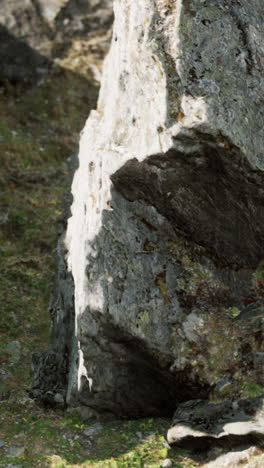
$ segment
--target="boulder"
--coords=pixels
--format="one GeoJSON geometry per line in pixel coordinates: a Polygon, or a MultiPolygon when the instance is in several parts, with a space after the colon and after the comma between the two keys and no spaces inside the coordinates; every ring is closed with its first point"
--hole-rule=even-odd
{"type": "MultiPolygon", "coordinates": [[[[209,399],[216,403],[260,394],[263,388],[264,248],[264,170],[263,135],[264,113],[262,104],[264,87],[263,6],[259,0],[224,2],[193,0],[114,0],[115,19],[111,49],[105,62],[102,85],[97,110],[91,112],[81,136],[78,168],[72,186],[73,202],[65,240],[67,270],[74,280],[74,321],[62,320],[64,299],[53,319],[53,337],[62,338],[69,359],[65,381],[67,405],[81,406],[120,417],[140,417],[148,415],[171,415],[181,402],[209,399]]],[[[52,340],[55,351],[59,344],[52,340]]]]}
{"type": "Polygon", "coordinates": [[[191,450],[200,450],[211,449],[214,447],[224,447],[245,446],[247,443],[252,444],[261,444],[264,448],[264,394],[260,397],[230,401],[227,400],[219,403],[215,403],[199,400],[194,400],[182,403],[178,407],[173,417],[173,426],[168,430],[167,437],[168,443],[173,446],[184,448],[191,450]]]}

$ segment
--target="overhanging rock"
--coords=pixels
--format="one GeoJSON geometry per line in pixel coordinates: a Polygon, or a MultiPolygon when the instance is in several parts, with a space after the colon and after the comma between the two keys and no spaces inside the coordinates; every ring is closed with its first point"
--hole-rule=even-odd
{"type": "Polygon", "coordinates": [[[218,2],[207,0],[116,0],[114,4],[115,20],[111,50],[106,60],[98,108],[91,113],[81,137],[78,169],[75,174],[72,190],[74,200],[66,237],[68,270],[73,274],[75,301],[75,322],[69,349],[69,371],[67,385],[67,401],[69,405],[83,406],[124,417],[138,417],[151,414],[170,414],[179,402],[194,399],[236,397],[258,392],[263,385],[264,350],[263,346],[264,214],[263,92],[264,88],[263,6],[261,1],[218,2]]]}

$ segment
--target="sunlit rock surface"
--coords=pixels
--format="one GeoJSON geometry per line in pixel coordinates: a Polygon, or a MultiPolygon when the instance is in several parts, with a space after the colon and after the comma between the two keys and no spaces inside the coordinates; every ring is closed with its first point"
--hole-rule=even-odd
{"type": "MultiPolygon", "coordinates": [[[[106,60],[98,108],[89,116],[81,137],[78,168],[72,186],[73,204],[66,237],[67,267],[74,280],[75,312],[74,329],[66,347],[69,358],[67,401],[70,405],[82,406],[123,417],[138,417],[146,415],[171,414],[180,402],[197,398],[217,400],[259,394],[264,382],[263,313],[264,289],[264,212],[263,93],[264,87],[263,6],[260,0],[232,2],[164,0],[116,0],[114,4],[115,20],[111,50],[106,60]]],[[[63,309],[54,318],[53,337],[60,335],[65,323],[63,309]]],[[[53,339],[53,347],[60,348],[53,339]]]]}

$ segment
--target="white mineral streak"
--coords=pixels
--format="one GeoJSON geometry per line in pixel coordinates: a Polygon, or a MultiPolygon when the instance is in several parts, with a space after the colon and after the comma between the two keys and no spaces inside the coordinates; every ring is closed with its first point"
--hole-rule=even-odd
{"type": "MultiPolygon", "coordinates": [[[[164,19],[167,0],[114,0],[115,21],[111,49],[105,63],[101,90],[97,110],[91,112],[81,136],[79,156],[79,167],[75,174],[72,190],[74,201],[72,207],[72,216],[69,221],[66,243],[68,251],[68,267],[72,272],[75,284],[76,337],[78,332],[77,319],[88,306],[103,313],[103,295],[99,282],[90,291],[86,270],[89,263],[88,257],[98,255],[91,246],[100,230],[102,219],[102,211],[110,208],[107,204],[110,198],[110,176],[129,159],[135,157],[141,161],[148,155],[167,151],[172,145],[172,136],[177,134],[183,127],[190,128],[207,122],[206,104],[202,98],[195,99],[190,96],[182,96],[182,110],[187,116],[183,121],[168,127],[167,122],[168,109],[167,76],[156,39],[157,31],[153,35],[152,24],[157,13],[164,19]]],[[[178,34],[182,0],[174,1],[175,15],[169,15],[165,29],[168,40],[168,47],[176,62],[179,76],[181,72],[181,60],[180,41],[178,34]]],[[[78,368],[71,369],[71,383],[80,389],[82,375],[89,379],[79,350],[78,368]]],[[[68,395],[73,390],[69,384],[68,395]]]]}

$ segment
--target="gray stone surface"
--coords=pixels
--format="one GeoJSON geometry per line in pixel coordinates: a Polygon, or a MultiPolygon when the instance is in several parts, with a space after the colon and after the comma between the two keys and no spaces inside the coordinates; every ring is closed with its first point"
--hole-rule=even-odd
{"type": "Polygon", "coordinates": [[[13,458],[18,457],[22,457],[24,455],[25,451],[25,447],[21,445],[14,445],[9,448],[6,454],[7,457],[13,458]]]}
{"type": "Polygon", "coordinates": [[[9,465],[1,466],[1,468],[3,467],[4,468],[19,468],[18,465],[8,464],[9,465]]]}
{"type": "Polygon", "coordinates": [[[0,368],[0,379],[2,380],[6,380],[10,375],[10,373],[6,370],[2,368],[0,368]]]}
{"type": "Polygon", "coordinates": [[[207,401],[195,400],[190,401],[180,404],[175,413],[173,419],[173,426],[168,430],[167,437],[169,444],[180,447],[184,447],[193,450],[198,450],[211,448],[215,445],[221,447],[231,445],[235,445],[242,446],[248,443],[256,443],[264,446],[264,396],[255,398],[233,401],[227,400],[220,403],[211,403],[207,401]]]}
{"type": "Polygon", "coordinates": [[[173,466],[173,464],[171,460],[169,459],[165,459],[162,464],[162,468],[172,468],[173,466]]]}
{"type": "MultiPolygon", "coordinates": [[[[162,0],[115,0],[115,20],[111,49],[106,61],[97,111],[92,112],[86,124],[80,141],[79,164],[72,186],[73,204],[63,247],[67,253],[63,273],[58,278],[62,286],[58,310],[54,309],[52,348],[59,357],[66,348],[69,356],[65,384],[68,404],[122,417],[139,417],[147,415],[170,415],[181,402],[196,399],[224,400],[259,394],[264,384],[263,361],[263,307],[264,207],[263,105],[263,4],[257,0],[233,2],[162,0]],[[73,279],[75,313],[68,321],[68,290],[65,281],[65,270],[73,279]]],[[[235,437],[244,437],[244,425],[231,428],[239,433],[235,437]]],[[[204,429],[192,427],[193,431],[204,434],[204,429]]]]}
{"type": "Polygon", "coordinates": [[[84,429],[83,434],[87,437],[91,439],[92,439],[96,436],[101,432],[103,428],[102,424],[98,423],[96,423],[84,429]]]}
{"type": "Polygon", "coordinates": [[[264,454],[261,454],[259,449],[256,447],[251,447],[251,448],[238,451],[231,451],[225,454],[220,454],[217,459],[207,463],[204,468],[236,468],[242,466],[249,468],[262,468],[264,464],[264,454]]]}
{"type": "Polygon", "coordinates": [[[8,343],[6,347],[6,350],[10,356],[9,360],[10,362],[10,364],[14,364],[18,363],[21,358],[21,354],[22,350],[21,343],[18,341],[13,341],[9,343],[8,343]]]}

